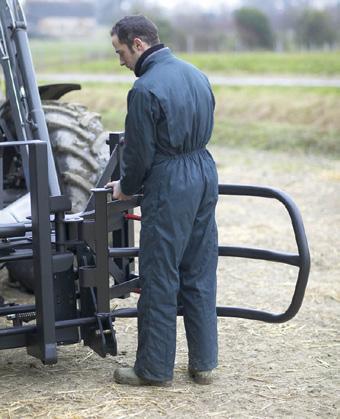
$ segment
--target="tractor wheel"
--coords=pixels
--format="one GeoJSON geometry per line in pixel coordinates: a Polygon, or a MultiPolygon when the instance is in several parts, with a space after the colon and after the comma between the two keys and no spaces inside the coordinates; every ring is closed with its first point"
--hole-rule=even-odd
{"type": "Polygon", "coordinates": [[[34,293],[34,282],[33,261],[31,260],[20,260],[22,261],[11,262],[7,262],[6,265],[8,272],[9,276],[9,280],[8,285],[13,288],[18,288],[30,293],[34,293]]]}
{"type": "Polygon", "coordinates": [[[62,103],[58,101],[44,101],[43,106],[58,173],[60,177],[60,182],[63,193],[72,200],[72,212],[79,212],[84,209],[90,194],[90,189],[96,185],[97,181],[105,166],[109,156],[109,150],[106,141],[109,135],[104,130],[101,122],[100,115],[90,112],[83,106],[75,104],[62,103]]]}
{"type": "MultiPolygon", "coordinates": [[[[90,195],[90,189],[96,185],[97,181],[103,170],[109,157],[109,149],[106,143],[109,134],[103,130],[100,115],[88,111],[86,107],[78,104],[63,103],[58,101],[44,101],[43,106],[50,138],[53,150],[62,192],[69,197],[72,203],[72,212],[79,212],[85,209],[85,206],[90,195]]],[[[12,285],[18,284],[29,291],[34,291],[34,278],[32,261],[18,261],[6,263],[12,285]]]]}

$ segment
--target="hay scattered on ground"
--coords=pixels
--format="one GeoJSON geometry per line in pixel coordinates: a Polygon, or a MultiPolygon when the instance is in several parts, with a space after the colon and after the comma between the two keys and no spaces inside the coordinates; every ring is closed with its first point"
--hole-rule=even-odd
{"type": "MultiPolygon", "coordinates": [[[[214,384],[208,387],[193,385],[187,375],[187,352],[182,319],[178,320],[178,344],[174,383],[171,388],[131,388],[115,384],[112,379],[113,371],[117,366],[132,365],[136,346],[136,323],[134,319],[116,320],[119,356],[102,359],[80,344],[60,348],[58,365],[44,366],[21,349],[0,352],[0,418],[7,418],[133,418],[186,417],[237,418],[289,417],[310,418],[340,416],[340,368],[339,363],[340,341],[339,331],[340,295],[339,280],[340,268],[339,217],[340,185],[338,176],[324,177],[324,173],[340,173],[340,163],[336,161],[258,152],[219,149],[214,151],[218,160],[221,183],[270,184],[285,190],[295,199],[303,214],[312,254],[312,272],[303,307],[296,318],[282,325],[271,325],[236,319],[219,319],[219,366],[214,384]]],[[[231,305],[244,305],[282,312],[286,308],[293,290],[296,268],[279,267],[275,264],[251,261],[225,260],[219,263],[218,304],[231,305]]],[[[268,201],[224,199],[218,211],[221,243],[230,244],[240,241],[248,244],[273,247],[279,250],[295,249],[287,220],[280,207],[268,201]]],[[[28,297],[19,291],[6,288],[3,273],[0,288],[7,298],[15,298],[22,303],[28,297]]],[[[127,305],[129,301],[123,300],[120,304],[127,305]]]]}

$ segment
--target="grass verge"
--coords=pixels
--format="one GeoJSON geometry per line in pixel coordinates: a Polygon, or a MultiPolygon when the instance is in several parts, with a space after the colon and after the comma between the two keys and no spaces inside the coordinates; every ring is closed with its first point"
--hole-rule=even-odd
{"type": "MultiPolygon", "coordinates": [[[[278,74],[328,76],[340,75],[340,55],[338,51],[332,52],[312,52],[290,53],[260,52],[234,53],[199,53],[191,54],[179,53],[178,56],[192,63],[204,71],[211,73],[230,74],[278,74]]],[[[35,40],[31,41],[31,48],[35,66],[38,72],[47,72],[106,73],[127,71],[119,66],[119,61],[112,48],[109,37],[100,41],[73,41],[69,42],[55,41],[41,41],[35,40]]]]}
{"type": "MultiPolygon", "coordinates": [[[[233,87],[215,87],[214,91],[216,99],[215,126],[212,139],[213,143],[235,147],[251,147],[259,149],[277,150],[295,152],[321,154],[340,158],[340,89],[305,88],[233,87]]],[[[122,84],[102,85],[104,84],[85,84],[82,91],[69,93],[66,100],[79,102],[102,115],[105,128],[112,131],[123,130],[126,111],[126,98],[130,85],[122,84]]]]}

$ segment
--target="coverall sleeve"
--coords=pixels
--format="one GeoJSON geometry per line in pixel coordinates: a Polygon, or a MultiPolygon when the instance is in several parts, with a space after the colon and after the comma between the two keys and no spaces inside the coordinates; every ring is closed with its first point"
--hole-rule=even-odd
{"type": "Polygon", "coordinates": [[[156,137],[155,106],[155,98],[150,92],[142,88],[133,88],[128,95],[128,111],[125,122],[125,144],[123,150],[122,164],[121,187],[122,192],[126,195],[131,195],[138,192],[142,186],[145,178],[153,163],[155,152],[156,137]]]}

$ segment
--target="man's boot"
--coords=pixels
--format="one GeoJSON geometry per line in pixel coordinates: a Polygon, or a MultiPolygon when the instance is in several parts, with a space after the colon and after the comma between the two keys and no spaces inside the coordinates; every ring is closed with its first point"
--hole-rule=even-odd
{"type": "Polygon", "coordinates": [[[192,369],[189,368],[188,372],[189,372],[190,377],[192,378],[195,383],[202,385],[208,385],[212,383],[213,381],[213,372],[212,370],[204,371],[199,371],[192,369]]]}
{"type": "Polygon", "coordinates": [[[137,375],[132,367],[126,368],[119,368],[114,371],[114,378],[117,383],[122,384],[134,386],[151,386],[168,387],[172,385],[172,381],[157,381],[149,380],[142,378],[137,375]]]}

